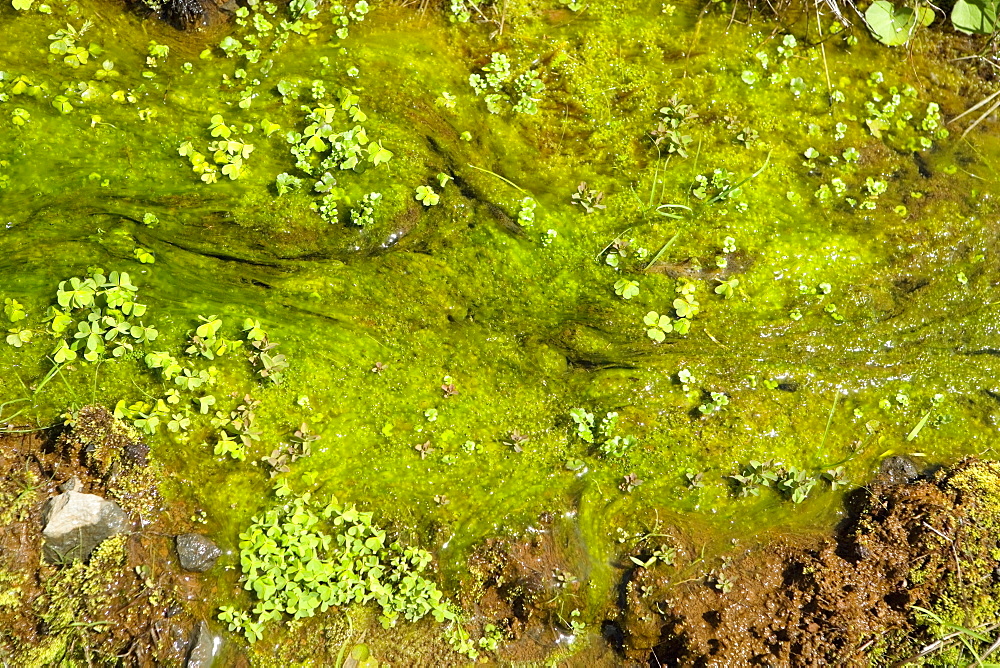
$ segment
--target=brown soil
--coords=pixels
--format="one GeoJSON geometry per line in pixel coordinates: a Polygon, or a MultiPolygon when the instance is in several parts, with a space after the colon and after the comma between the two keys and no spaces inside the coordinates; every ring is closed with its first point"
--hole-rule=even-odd
{"type": "Polygon", "coordinates": [[[156,487],[157,471],[146,459],[147,447],[103,408],[84,408],[75,414],[73,427],[0,435],[0,627],[0,654],[17,666],[47,666],[82,658],[87,665],[165,666],[182,665],[200,612],[190,602],[205,598],[199,579],[178,569],[172,546],[172,534],[192,530],[180,507],[167,512],[156,487]],[[58,486],[76,475],[82,483],[82,491],[118,501],[132,521],[133,531],[122,539],[110,538],[97,549],[88,563],[48,564],[42,560],[41,518],[46,501],[60,492],[58,486]]]}
{"type": "Polygon", "coordinates": [[[583,654],[577,653],[565,662],[558,662],[559,653],[570,646],[572,613],[575,605],[584,613],[587,603],[580,593],[587,580],[587,557],[573,526],[545,515],[523,539],[491,539],[469,561],[470,580],[463,589],[462,607],[475,619],[496,620],[507,633],[508,640],[497,655],[503,665],[587,665],[595,668],[620,665],[621,659],[609,645],[603,642],[593,642],[583,654]]]}
{"type": "MultiPolygon", "coordinates": [[[[836,537],[802,545],[785,538],[735,556],[716,576],[690,578],[667,566],[634,569],[625,579],[622,624],[625,634],[624,656],[634,665],[669,666],[849,666],[894,665],[915,659],[934,638],[911,606],[926,607],[965,626],[986,625],[992,617],[977,610],[1000,590],[995,569],[998,554],[997,513],[1000,508],[1000,463],[969,460],[929,478],[904,485],[878,480],[849,499],[851,517],[836,537]],[[725,594],[717,583],[727,579],[733,587],[725,594]]],[[[958,640],[942,648],[957,652],[958,640]]]]}

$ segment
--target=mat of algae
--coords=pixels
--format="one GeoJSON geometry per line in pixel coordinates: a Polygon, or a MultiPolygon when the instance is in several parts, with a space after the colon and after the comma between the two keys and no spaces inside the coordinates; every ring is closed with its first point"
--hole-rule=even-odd
{"type": "MultiPolygon", "coordinates": [[[[88,402],[109,405],[146,434],[153,456],[166,465],[171,496],[205,513],[208,531],[229,549],[217,603],[250,606],[239,586],[238,533],[274,503],[266,458],[304,422],[321,438],[281,476],[294,489],[358,504],[404,541],[433,551],[437,580],[452,600],[472,585],[468,559],[490,541],[557,531],[573,558],[545,577],[558,580],[553,649],[560,657],[601,643],[600,624],[615,604],[614,586],[652,532],[692,535],[708,574],[723,546],[775,530],[808,533],[834,526],[842,498],[822,474],[861,485],[887,454],[905,454],[929,466],[990,452],[998,410],[993,173],[996,140],[987,129],[966,136],[946,122],[990,91],[967,62],[949,60],[968,45],[940,31],[920,33],[908,52],[880,47],[864,32],[807,14],[732,20],[732,6],[596,1],[576,11],[554,2],[507,2],[458,22],[447,6],[323,5],[290,31],[274,27],[294,9],[257,4],[210,29],[181,31],[118,6],[86,1],[0,8],[0,294],[24,307],[5,309],[8,344],[0,348],[1,418],[20,426],[47,426],[88,402]],[[118,358],[64,360],[56,351],[76,333],[50,333],[59,283],[96,270],[128,272],[158,336],[118,358]],[[307,129],[306,113],[329,102],[335,133],[363,124],[372,143],[355,169],[330,168],[333,186],[297,167],[287,135],[307,129]],[[189,336],[213,314],[224,320],[218,335],[244,341],[243,320],[257,319],[289,363],[279,383],[255,374],[249,344],[212,360],[185,354],[189,336]],[[233,411],[248,393],[261,403],[244,461],[218,454],[214,411],[233,411]],[[770,459],[802,472],[786,489],[741,495],[731,477],[752,462],[770,459]],[[580,408],[597,418],[616,411],[624,454],[581,438],[570,411],[580,408]],[[469,83],[497,53],[508,56],[512,73],[494,114],[469,83]],[[194,372],[216,367],[215,385],[182,389],[144,361],[151,351],[169,353],[194,372]],[[242,142],[229,156],[202,182],[191,154],[222,138],[242,142]],[[690,332],[660,335],[643,319],[650,311],[677,319],[689,293],[690,332]],[[517,111],[514,77],[534,70],[545,87],[517,111]],[[371,224],[358,227],[350,216],[368,192],[382,193],[371,224]],[[300,190],[279,195],[278,174],[304,179],[300,190]],[[441,201],[429,206],[415,198],[418,186],[431,186],[441,201]],[[614,286],[635,280],[639,292],[626,300],[614,286]],[[167,428],[183,417],[191,421],[187,432],[167,428]],[[173,388],[180,403],[156,405],[173,388]],[[376,165],[376,145],[392,158],[376,165]],[[586,208],[572,195],[592,191],[586,208]]],[[[405,637],[414,657],[436,643],[436,624],[370,633],[385,648],[405,637]]],[[[466,623],[478,634],[488,620],[469,608],[466,623]]],[[[322,615],[336,629],[342,614],[322,615]]]]}

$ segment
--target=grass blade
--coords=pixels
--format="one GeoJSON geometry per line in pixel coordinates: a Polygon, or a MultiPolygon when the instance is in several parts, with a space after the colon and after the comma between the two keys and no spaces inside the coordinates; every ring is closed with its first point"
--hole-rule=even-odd
{"type": "Polygon", "coordinates": [[[648,271],[659,259],[670,246],[679,238],[680,233],[679,231],[663,245],[646,266],[643,271],[648,271]]]}

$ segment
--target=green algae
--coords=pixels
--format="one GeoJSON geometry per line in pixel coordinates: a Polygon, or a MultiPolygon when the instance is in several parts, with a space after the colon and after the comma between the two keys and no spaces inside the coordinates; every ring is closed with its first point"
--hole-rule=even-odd
{"type": "Polygon", "coordinates": [[[245,317],[259,319],[291,363],[283,385],[261,383],[240,354],[216,362],[223,380],[211,391],[226,412],[247,392],[258,400],[262,436],[245,464],[213,456],[211,429],[203,418],[185,439],[160,429],[149,444],[175,475],[177,493],[208,511],[210,528],[229,542],[266,503],[263,458],[304,421],[323,437],[289,474],[294,483],[364,505],[415,542],[435,548],[445,578],[456,582],[468,553],[490,535],[522,532],[545,510],[574,512],[590,562],[587,618],[596,618],[617,575],[612,531],[658,513],[679,524],[706,522],[715,539],[783,526],[796,530],[835,520],[840,497],[819,484],[805,503],[793,505],[773,494],[738,500],[726,478],[750,460],[776,459],[817,474],[840,465],[859,483],[887,453],[918,455],[930,464],[990,448],[996,416],[993,239],[989,228],[992,139],[934,138],[932,150],[912,151],[932,100],[951,116],[967,107],[968,77],[926,43],[914,57],[937,74],[927,81],[863,36],[854,47],[835,37],[820,53],[801,23],[795,44],[685,5],[669,16],[638,3],[594,3],[579,15],[525,4],[495,40],[485,26],[450,24],[444,16],[381,5],[340,42],[328,24],[307,37],[293,35],[275,58],[249,109],[239,109],[240,88],[219,82],[240,66],[216,47],[203,59],[201,40],[116,12],[86,33],[105,53],[75,70],[48,52],[48,33],[105,11],[86,3],[54,6],[52,16],[3,10],[3,19],[20,40],[0,45],[0,156],[4,188],[0,192],[0,292],[25,304],[37,338],[20,348],[0,348],[0,400],[31,397],[26,418],[49,425],[67,406],[156,399],[167,387],[137,360],[66,366],[38,392],[52,343],[38,324],[60,281],[93,267],[131,271],[161,336],[152,349],[180,356],[199,314],[219,313],[231,338],[245,317]],[[296,171],[283,132],[299,130],[314,79],[331,91],[355,88],[370,132],[395,154],[390,163],[360,174],[337,173],[347,205],[370,191],[384,194],[374,226],[323,223],[305,192],[276,196],[275,176],[296,171]],[[546,84],[537,115],[490,114],[467,82],[497,49],[509,53],[517,71],[536,66],[546,84]],[[207,145],[209,120],[219,112],[256,146],[240,179],[204,185],[176,149],[186,140],[207,145]],[[640,440],[621,460],[606,460],[575,438],[569,411],[619,412],[621,431],[640,440]],[[644,314],[671,311],[678,276],[692,276],[700,309],[688,334],[656,344],[645,337],[644,314]],[[660,108],[675,96],[694,108],[688,157],[659,158],[650,138],[660,108]],[[621,235],[653,253],[676,234],[677,240],[648,272],[637,258],[611,269],[598,252],[621,235]],[[731,197],[712,203],[692,192],[697,176],[727,170],[734,185],[768,166],[731,197]],[[894,126],[874,137],[864,103],[879,95],[879,109],[907,85],[894,126]],[[716,294],[713,268],[727,236],[738,242],[725,273],[740,280],[732,300],[716,294]],[[439,205],[425,210],[412,195],[441,171],[452,176],[439,205]],[[587,215],[569,199],[581,181],[605,193],[606,208],[587,215]],[[875,209],[853,208],[840,197],[825,204],[813,194],[838,177],[856,202],[873,201],[875,209]],[[649,191],[692,210],[676,220],[648,209],[649,191]],[[539,203],[533,227],[515,223],[523,194],[504,180],[525,189],[539,203]],[[710,417],[697,414],[707,392],[724,392],[730,404],[710,417]],[[940,392],[946,400],[913,443],[905,439],[940,392]],[[619,278],[639,281],[639,295],[625,302],[612,289],[619,278]],[[145,66],[149,39],[171,47],[154,69],[145,66]],[[13,92],[20,76],[45,87],[38,98],[13,92]],[[50,102],[68,85],[73,111],[61,115],[50,102]],[[276,86],[294,83],[301,99],[286,105],[276,86]],[[644,483],[627,495],[617,485],[632,472],[644,483]],[[868,177],[888,184],[876,201],[864,187],[868,177]],[[705,487],[687,488],[686,471],[704,472],[705,487]],[[152,249],[156,264],[136,263],[135,247],[152,249]],[[685,390],[676,375],[687,368],[699,381],[685,390]],[[457,98],[454,110],[434,103],[444,91],[457,98]],[[119,77],[96,79],[105,58],[119,77]],[[829,407],[839,392],[841,399],[825,440],[829,407]],[[282,128],[269,138],[258,128],[264,119],[282,128]],[[15,107],[31,113],[24,126],[13,123],[15,107]],[[113,101],[117,89],[133,94],[135,103],[113,101]],[[509,444],[512,433],[527,435],[518,452],[509,444]],[[741,145],[735,138],[748,129],[759,138],[741,145]],[[859,151],[857,164],[840,157],[848,147],[859,151]]]}

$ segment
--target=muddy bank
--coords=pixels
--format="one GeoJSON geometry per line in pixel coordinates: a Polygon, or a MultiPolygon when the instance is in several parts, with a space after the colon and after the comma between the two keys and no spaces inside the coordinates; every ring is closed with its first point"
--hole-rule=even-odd
{"type": "Polygon", "coordinates": [[[850,516],[835,536],[806,546],[785,537],[765,546],[731,554],[718,569],[700,577],[670,566],[639,567],[627,575],[623,587],[624,656],[633,665],[694,666],[795,666],[967,665],[996,651],[997,597],[1000,592],[1000,538],[997,531],[1000,514],[1000,463],[969,458],[955,466],[915,480],[885,472],[848,498],[850,516]]]}
{"type": "MultiPolygon", "coordinates": [[[[158,488],[163,471],[149,456],[149,448],[137,434],[102,408],[89,407],[66,415],[66,425],[46,430],[11,429],[0,436],[0,614],[0,664],[25,668],[58,665],[204,666],[218,640],[204,624],[213,590],[198,573],[187,571],[178,562],[174,536],[199,532],[198,516],[178,504],[165,504],[158,488]],[[74,534],[83,535],[93,528],[80,525],[60,542],[52,538],[58,510],[53,501],[73,496],[65,507],[85,516],[88,502],[112,508],[119,524],[92,539],[96,545],[73,545],[74,534]]],[[[63,523],[81,520],[62,513],[63,523]]]]}
{"type": "MultiPolygon", "coordinates": [[[[673,545],[617,556],[633,566],[625,571],[617,604],[610,604],[601,628],[584,626],[577,618],[587,561],[579,543],[548,515],[521,539],[492,539],[473,552],[459,596],[471,619],[494,620],[469,630],[489,639],[490,662],[525,664],[665,666],[962,665],[991,656],[996,648],[1000,583],[1000,463],[969,458],[954,466],[921,475],[904,459],[891,457],[871,483],[847,496],[848,516],[833,536],[814,539],[788,536],[710,556],[685,543],[683,527],[675,527],[673,545]],[[569,648],[585,638],[587,649],[569,648]]],[[[208,665],[191,658],[218,641],[206,625],[217,602],[212,576],[178,555],[176,535],[208,533],[188,507],[165,502],[158,488],[165,475],[138,435],[103,409],[90,407],[68,415],[65,427],[0,435],[0,578],[6,591],[0,598],[0,651],[16,666],[77,665],[208,665]],[[117,504],[127,519],[126,529],[104,540],[82,559],[51,552],[51,505],[69,489],[117,504]]],[[[427,644],[425,629],[395,648],[372,637],[380,659],[398,666],[436,657],[437,665],[459,665],[441,642],[427,644]]],[[[281,644],[281,655],[317,660],[315,648],[281,644]]],[[[323,655],[331,664],[346,639],[336,632],[323,655]]],[[[325,616],[314,629],[320,634],[334,620],[325,616]]],[[[190,536],[181,543],[200,543],[190,536]]]]}

